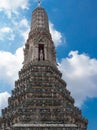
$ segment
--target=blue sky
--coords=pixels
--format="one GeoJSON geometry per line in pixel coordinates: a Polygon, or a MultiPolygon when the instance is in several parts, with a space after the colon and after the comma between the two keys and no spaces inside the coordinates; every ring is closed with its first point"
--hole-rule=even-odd
{"type": "MultiPolygon", "coordinates": [[[[57,61],[59,65],[60,72],[61,70],[63,74],[63,78],[67,83],[67,88],[71,91],[71,95],[75,98],[75,103],[82,111],[83,115],[87,118],[89,122],[88,126],[88,130],[96,130],[97,128],[97,84],[97,36],[97,0],[56,0],[57,1],[51,0],[42,0],[41,4],[46,10],[48,14],[49,18],[50,31],[56,47],[57,57],[57,61]]],[[[11,95],[11,91],[14,87],[14,82],[18,77],[18,72],[22,66],[23,56],[23,47],[27,38],[27,35],[29,31],[32,13],[32,10],[37,7],[37,0],[19,0],[15,1],[11,0],[0,0],[0,57],[0,110],[7,105],[7,98],[11,95]]]]}

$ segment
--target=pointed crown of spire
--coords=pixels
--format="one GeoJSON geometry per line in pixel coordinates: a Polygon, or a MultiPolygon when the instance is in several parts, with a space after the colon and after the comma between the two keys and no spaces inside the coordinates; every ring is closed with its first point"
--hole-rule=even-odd
{"type": "Polygon", "coordinates": [[[33,11],[32,16],[31,28],[31,32],[32,31],[36,29],[41,29],[39,28],[47,30],[49,33],[49,25],[48,20],[48,16],[45,10],[45,9],[40,6],[41,0],[38,0],[38,7],[33,11]]]}
{"type": "Polygon", "coordinates": [[[38,0],[38,7],[40,7],[41,1],[42,0],[38,0]]]}

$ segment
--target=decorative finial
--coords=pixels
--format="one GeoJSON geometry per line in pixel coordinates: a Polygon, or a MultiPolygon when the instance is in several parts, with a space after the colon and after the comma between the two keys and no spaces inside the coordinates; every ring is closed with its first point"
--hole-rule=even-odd
{"type": "Polygon", "coordinates": [[[38,0],[38,7],[40,7],[41,0],[38,0]]]}

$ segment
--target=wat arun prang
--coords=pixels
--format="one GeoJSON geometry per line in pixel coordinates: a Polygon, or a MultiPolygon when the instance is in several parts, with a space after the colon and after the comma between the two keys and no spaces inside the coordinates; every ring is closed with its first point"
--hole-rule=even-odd
{"type": "Polygon", "coordinates": [[[8,100],[8,107],[2,110],[2,117],[0,120],[0,130],[86,130],[87,128],[87,124],[88,124],[86,119],[82,117],[81,110],[78,108],[74,106],[74,100],[71,96],[69,91],[67,90],[66,83],[67,82],[63,81],[61,72],[58,70],[56,60],[56,53],[54,43],[51,36],[49,29],[48,21],[48,17],[46,11],[40,5],[33,11],[32,16],[31,26],[27,41],[26,42],[24,50],[24,60],[22,69],[19,72],[19,78],[15,83],[15,87],[13,91],[12,89],[12,95],[8,100]]]}

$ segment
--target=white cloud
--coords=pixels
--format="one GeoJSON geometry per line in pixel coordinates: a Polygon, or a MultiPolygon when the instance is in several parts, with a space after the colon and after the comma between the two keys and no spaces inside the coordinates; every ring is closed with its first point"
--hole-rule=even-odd
{"type": "Polygon", "coordinates": [[[25,18],[21,20],[19,24],[20,27],[27,27],[28,28],[29,27],[28,22],[26,18],[25,18]]]}
{"type": "Polygon", "coordinates": [[[10,22],[12,26],[11,28],[9,24],[9,28],[8,26],[3,26],[5,27],[0,28],[0,40],[3,41],[7,40],[11,41],[15,40],[15,37],[18,37],[16,36],[21,37],[24,39],[24,43],[26,40],[28,35],[29,29],[30,28],[29,25],[28,20],[26,18],[22,18],[24,19],[18,20],[18,22],[14,21],[15,20],[10,21],[10,22]]]}
{"type": "Polygon", "coordinates": [[[10,97],[10,94],[7,92],[3,92],[1,93],[0,94],[0,116],[1,114],[1,110],[7,106],[8,104],[8,97],[10,97]]]}
{"type": "Polygon", "coordinates": [[[72,96],[75,98],[76,104],[77,106],[81,106],[88,97],[90,98],[97,97],[97,59],[92,59],[88,56],[84,54],[78,54],[78,51],[72,51],[69,53],[69,57],[62,59],[61,63],[59,64],[59,68],[63,74],[63,78],[67,83],[67,87],[71,92],[72,96]]]}
{"type": "Polygon", "coordinates": [[[0,29],[0,32],[3,33],[7,33],[12,32],[12,29],[8,27],[4,27],[0,29]]]}
{"type": "Polygon", "coordinates": [[[16,10],[20,8],[23,9],[27,9],[28,8],[28,4],[29,0],[0,0],[0,11],[5,11],[8,16],[10,17],[12,12],[16,13],[17,11],[16,10]]]}
{"type": "Polygon", "coordinates": [[[13,26],[13,30],[15,34],[16,35],[20,36],[24,39],[24,43],[27,39],[30,28],[30,26],[28,20],[26,18],[22,18],[24,19],[18,20],[17,21],[13,19],[12,22],[13,26]]]}
{"type": "Polygon", "coordinates": [[[12,86],[18,75],[18,72],[22,66],[23,58],[23,48],[22,47],[17,49],[15,54],[9,53],[11,52],[0,51],[0,61],[1,59],[0,64],[0,80],[5,81],[6,81],[12,86]]]}
{"type": "Polygon", "coordinates": [[[4,41],[6,39],[11,41],[14,40],[14,36],[13,31],[10,27],[5,26],[5,27],[0,28],[0,40],[4,41]]]}
{"type": "Polygon", "coordinates": [[[50,21],[49,23],[50,33],[51,33],[53,41],[54,41],[56,47],[61,44],[62,44],[62,34],[54,28],[54,23],[53,25],[50,21]]]}
{"type": "Polygon", "coordinates": [[[18,24],[18,30],[20,33],[20,34],[24,39],[25,42],[27,39],[30,28],[29,24],[27,20],[27,18],[26,20],[25,18],[21,20],[18,24]]]}

